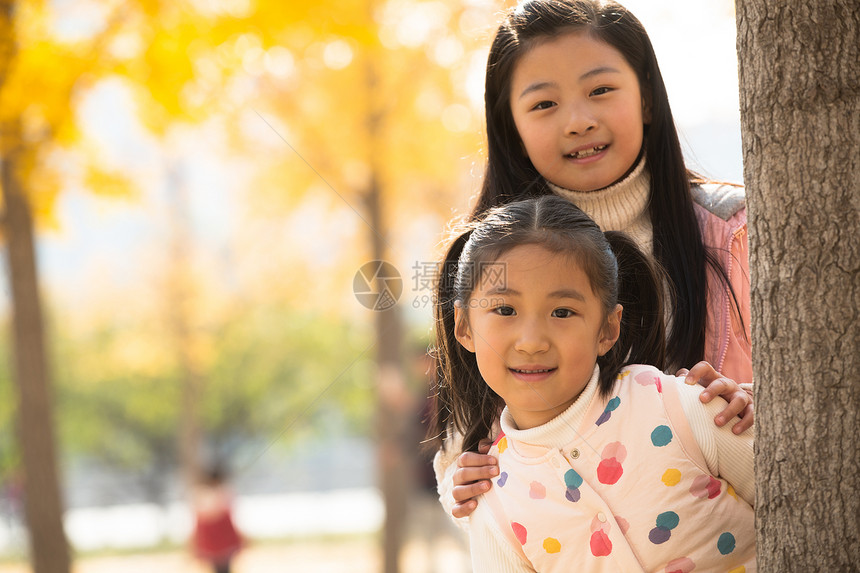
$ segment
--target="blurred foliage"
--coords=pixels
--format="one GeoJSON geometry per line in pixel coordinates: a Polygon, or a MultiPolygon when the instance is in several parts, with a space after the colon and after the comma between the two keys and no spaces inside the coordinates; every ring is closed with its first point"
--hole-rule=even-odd
{"type": "MultiPolygon", "coordinates": [[[[135,97],[137,120],[154,135],[168,164],[177,159],[176,133],[215,124],[228,142],[226,154],[249,165],[250,180],[243,183],[240,228],[231,245],[234,277],[210,265],[205,245],[195,245],[186,273],[194,309],[189,316],[191,350],[202,384],[198,413],[207,447],[229,453],[242,440],[294,439],[326,427],[325,414],[335,408],[353,434],[370,435],[374,408],[372,315],[358,305],[349,290],[352,275],[370,252],[362,198],[373,177],[382,188],[394,257],[416,256],[400,248],[420,217],[429,217],[440,229],[454,207],[462,208],[474,189],[482,139],[479,104],[484,59],[497,3],[479,0],[330,0],[323,2],[232,2],[112,0],[105,2],[19,2],[19,48],[0,99],[0,121],[22,121],[22,143],[28,148],[25,179],[38,221],[56,227],[56,196],[70,186],[130,202],[141,201],[160,181],[139,179],[107,150],[91,140],[79,105],[98,83],[119,78],[135,97]],[[76,27],[63,21],[82,6],[97,12],[76,27]],[[319,221],[321,228],[301,231],[302,226],[319,221]]],[[[62,308],[51,302],[50,336],[63,452],[142,472],[176,467],[178,423],[182,416],[179,361],[167,314],[170,268],[161,244],[143,261],[145,284],[133,279],[125,291],[105,296],[96,283],[77,309],[62,308]]],[[[13,402],[5,329],[0,339],[0,476],[17,464],[12,428],[13,402]]],[[[426,338],[426,325],[410,338],[426,338]]]]}
{"type": "MultiPolygon", "coordinates": [[[[236,315],[215,327],[210,356],[202,373],[205,381],[199,406],[208,445],[222,454],[238,441],[277,437],[282,429],[297,422],[300,428],[315,423],[312,407],[316,398],[325,392],[325,399],[339,404],[348,417],[351,433],[367,435],[372,411],[367,362],[351,364],[368,337],[345,323],[331,323],[284,308],[258,308],[236,315]]],[[[158,344],[146,339],[148,333],[134,320],[126,326],[100,323],[88,333],[56,333],[61,345],[57,352],[59,392],[63,442],[70,454],[84,454],[125,469],[142,471],[160,462],[160,457],[175,458],[176,436],[180,407],[177,367],[173,360],[159,360],[158,344]]]]}

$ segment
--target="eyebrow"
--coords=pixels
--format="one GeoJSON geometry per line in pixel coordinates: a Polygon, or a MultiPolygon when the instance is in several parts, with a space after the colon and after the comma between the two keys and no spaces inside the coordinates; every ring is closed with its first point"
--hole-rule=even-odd
{"type": "Polygon", "coordinates": [[[585,296],[578,291],[573,289],[559,289],[561,290],[554,291],[548,295],[551,298],[569,298],[579,300],[585,302],[585,296]]]}
{"type": "MultiPolygon", "coordinates": [[[[575,289],[559,289],[548,294],[548,298],[559,298],[557,299],[568,298],[583,301],[585,301],[585,296],[575,289]]],[[[514,289],[507,288],[504,286],[496,286],[487,291],[486,296],[505,294],[511,296],[521,296],[520,292],[514,289]]]]}
{"type": "Polygon", "coordinates": [[[506,286],[502,285],[493,287],[487,291],[486,295],[492,295],[505,294],[513,296],[517,296],[521,294],[520,292],[514,289],[507,288],[506,286]]]}
{"type": "Polygon", "coordinates": [[[520,99],[533,92],[548,88],[559,87],[555,82],[537,82],[528,86],[522,91],[518,97],[520,99]]]}
{"type": "Polygon", "coordinates": [[[580,81],[594,76],[606,73],[620,73],[620,70],[617,69],[610,66],[600,66],[602,67],[595,68],[581,75],[579,79],[580,81]]]}
{"type": "MultiPolygon", "coordinates": [[[[533,92],[548,88],[557,88],[558,84],[554,82],[543,81],[531,84],[522,91],[518,97],[520,99],[533,92]]],[[[595,68],[586,72],[579,77],[579,81],[587,79],[591,77],[607,73],[620,73],[619,69],[609,66],[600,66],[602,67],[595,68]]]]}

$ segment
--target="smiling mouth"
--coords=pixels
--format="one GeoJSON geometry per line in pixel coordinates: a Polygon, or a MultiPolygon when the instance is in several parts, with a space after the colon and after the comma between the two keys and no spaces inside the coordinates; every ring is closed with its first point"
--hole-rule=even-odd
{"type": "Polygon", "coordinates": [[[604,150],[609,146],[605,145],[601,145],[588,149],[582,150],[568,154],[567,153],[567,157],[577,159],[589,157],[597,154],[604,150]]]}
{"type": "Polygon", "coordinates": [[[541,369],[522,369],[510,368],[514,372],[525,374],[531,374],[546,373],[551,372],[555,370],[555,368],[541,369]]]}

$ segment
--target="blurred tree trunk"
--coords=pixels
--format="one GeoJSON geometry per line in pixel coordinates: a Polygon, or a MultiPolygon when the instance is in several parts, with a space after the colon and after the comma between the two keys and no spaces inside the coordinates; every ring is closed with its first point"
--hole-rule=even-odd
{"type": "MultiPolygon", "coordinates": [[[[406,386],[402,354],[403,327],[399,307],[395,305],[384,310],[375,310],[375,324],[377,355],[377,426],[379,454],[378,470],[385,511],[383,537],[384,573],[395,573],[399,571],[399,560],[402,550],[407,520],[407,502],[409,487],[411,460],[405,440],[409,432],[409,407],[411,403],[406,386]]],[[[367,198],[370,217],[369,221],[376,231],[381,231],[383,227],[378,183],[373,176],[367,198]]],[[[373,232],[373,258],[377,261],[386,261],[387,250],[381,237],[373,232]]],[[[386,286],[383,279],[378,277],[373,292],[382,292],[386,286]]]]}
{"type": "MultiPolygon", "coordinates": [[[[405,378],[402,341],[404,330],[399,307],[394,304],[386,308],[375,309],[375,324],[377,375],[377,400],[378,470],[385,511],[383,530],[383,573],[399,573],[399,563],[406,531],[408,504],[409,481],[413,474],[410,470],[412,458],[406,442],[410,427],[410,401],[405,378]]],[[[386,114],[385,103],[387,99],[379,93],[379,71],[384,65],[382,52],[373,45],[368,50],[365,66],[368,109],[366,124],[370,170],[364,200],[368,214],[369,234],[374,261],[388,261],[391,254],[385,239],[388,235],[388,225],[385,219],[382,180],[386,167],[382,162],[385,144],[382,127],[386,114]]],[[[377,275],[373,292],[382,293],[389,286],[384,278],[377,275]]],[[[372,15],[374,1],[369,3],[372,15]]]]}
{"type": "Polygon", "coordinates": [[[24,472],[26,520],[28,527],[31,561],[34,573],[68,573],[70,566],[69,552],[62,521],[63,510],[57,470],[52,402],[35,255],[33,217],[22,183],[21,170],[22,147],[19,121],[13,120],[0,127],[2,139],[2,191],[5,208],[4,226],[8,255],[8,273],[11,290],[14,358],[14,378],[18,393],[17,427],[24,472]]]}
{"type": "Polygon", "coordinates": [[[741,117],[749,215],[752,283],[753,363],[756,380],[756,441],[758,566],[761,571],[853,571],[860,562],[860,406],[860,226],[860,15],[856,0],[789,1],[737,0],[737,16],[741,117]]]}
{"type": "Polygon", "coordinates": [[[184,483],[189,493],[199,478],[201,470],[201,435],[199,409],[202,375],[195,355],[192,328],[192,289],[191,254],[190,219],[187,193],[181,173],[181,164],[172,164],[168,175],[171,235],[168,298],[169,325],[171,329],[178,360],[180,392],[182,406],[179,422],[179,461],[184,483]]]}

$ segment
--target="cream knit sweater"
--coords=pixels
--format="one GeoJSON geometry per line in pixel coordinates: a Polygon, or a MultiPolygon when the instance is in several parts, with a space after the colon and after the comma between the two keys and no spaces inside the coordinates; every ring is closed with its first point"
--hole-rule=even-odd
{"type": "Polygon", "coordinates": [[[589,192],[581,192],[568,190],[547,182],[554,193],[570,201],[592,218],[603,231],[623,231],[633,239],[641,249],[649,255],[653,254],[653,233],[648,209],[650,194],[650,174],[646,168],[644,156],[627,177],[611,186],[597,191],[589,192]]]}

